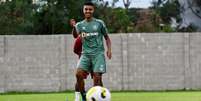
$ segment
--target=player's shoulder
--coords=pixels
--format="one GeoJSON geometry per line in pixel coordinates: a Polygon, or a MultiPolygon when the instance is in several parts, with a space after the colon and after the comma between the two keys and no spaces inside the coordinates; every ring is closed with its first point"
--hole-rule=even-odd
{"type": "Polygon", "coordinates": [[[104,21],[100,19],[94,18],[95,21],[99,23],[104,24],[104,21]]]}
{"type": "Polygon", "coordinates": [[[101,26],[106,27],[106,26],[103,20],[99,19],[95,19],[95,21],[101,25],[101,26]]]}
{"type": "Polygon", "coordinates": [[[84,23],[84,20],[81,21],[76,23],[76,26],[80,25],[84,23]]]}

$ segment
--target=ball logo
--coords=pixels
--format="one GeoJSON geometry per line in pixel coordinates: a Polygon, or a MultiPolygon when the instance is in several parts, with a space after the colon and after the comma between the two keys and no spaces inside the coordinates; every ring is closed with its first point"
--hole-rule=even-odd
{"type": "Polygon", "coordinates": [[[93,101],[97,101],[96,100],[93,96],[91,100],[93,101]]]}
{"type": "Polygon", "coordinates": [[[101,89],[104,91],[101,92],[101,96],[102,98],[106,98],[106,90],[105,89],[101,89]]]}

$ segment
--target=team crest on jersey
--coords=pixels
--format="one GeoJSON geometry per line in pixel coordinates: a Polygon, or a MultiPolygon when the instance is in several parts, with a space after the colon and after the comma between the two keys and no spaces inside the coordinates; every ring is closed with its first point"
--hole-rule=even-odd
{"type": "Polygon", "coordinates": [[[97,28],[97,25],[94,25],[93,28],[93,30],[97,30],[98,26],[97,28]]]}
{"type": "Polygon", "coordinates": [[[86,27],[84,26],[81,28],[84,30],[86,30],[86,27]]]}

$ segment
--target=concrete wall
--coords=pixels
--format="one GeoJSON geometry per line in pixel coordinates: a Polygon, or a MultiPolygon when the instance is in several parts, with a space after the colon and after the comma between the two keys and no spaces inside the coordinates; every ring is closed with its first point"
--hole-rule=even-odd
{"type": "MultiPolygon", "coordinates": [[[[131,33],[127,34],[111,34],[113,58],[107,61],[107,72],[104,76],[104,85],[113,90],[169,90],[192,89],[201,89],[201,52],[201,33],[131,33]]],[[[54,91],[73,90],[75,82],[75,71],[78,58],[72,51],[73,43],[73,39],[71,35],[28,35],[30,36],[22,35],[16,36],[0,36],[0,92],[17,91],[34,91],[45,92],[54,91]]],[[[92,83],[89,77],[86,82],[86,88],[91,87],[92,83]]]]}

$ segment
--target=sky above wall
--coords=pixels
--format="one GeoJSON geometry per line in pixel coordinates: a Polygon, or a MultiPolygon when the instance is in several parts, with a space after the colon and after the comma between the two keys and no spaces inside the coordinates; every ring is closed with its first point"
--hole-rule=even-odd
{"type": "MultiPolygon", "coordinates": [[[[151,6],[151,2],[154,0],[129,0],[131,1],[130,8],[132,7],[133,9],[133,7],[136,8],[147,8],[151,6]]],[[[118,0],[120,1],[116,3],[115,6],[116,7],[124,7],[123,0],[118,0]]],[[[111,4],[113,0],[103,0],[105,1],[109,1],[110,5],[111,4]]]]}

